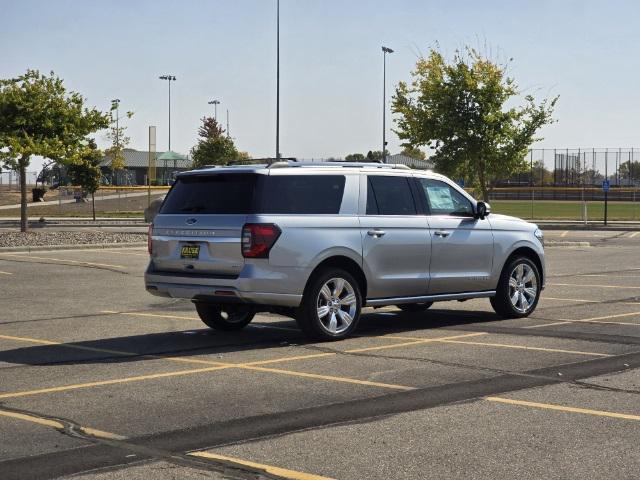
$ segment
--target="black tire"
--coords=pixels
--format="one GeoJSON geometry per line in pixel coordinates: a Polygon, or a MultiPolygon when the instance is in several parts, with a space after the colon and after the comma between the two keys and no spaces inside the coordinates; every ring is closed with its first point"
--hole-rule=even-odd
{"type": "Polygon", "coordinates": [[[359,285],[352,275],[342,269],[334,268],[329,268],[320,272],[310,279],[305,290],[300,308],[296,317],[296,321],[303,332],[312,339],[327,341],[338,340],[348,337],[357,327],[360,317],[362,301],[359,285]],[[339,288],[333,280],[342,279],[345,283],[341,291],[334,295],[339,288]],[[329,299],[322,292],[325,285],[331,294],[329,299]],[[319,312],[324,306],[328,309],[327,313],[321,318],[319,312]],[[333,324],[332,316],[336,318],[333,324]],[[334,327],[332,332],[331,325],[334,327]]]}
{"type": "Polygon", "coordinates": [[[197,313],[202,321],[210,328],[222,331],[236,331],[242,329],[251,322],[255,314],[251,307],[244,305],[222,305],[198,302],[195,304],[197,313]]]}
{"type": "Polygon", "coordinates": [[[503,318],[521,318],[529,316],[535,309],[540,297],[541,287],[540,274],[535,263],[527,257],[521,256],[510,259],[503,269],[499,281],[495,296],[490,299],[491,304],[496,313],[503,318]],[[523,266],[523,272],[522,279],[526,281],[528,271],[533,273],[530,281],[520,282],[516,281],[516,286],[510,285],[510,280],[513,274],[517,275],[515,269],[519,266],[523,266]],[[535,288],[535,298],[532,298],[527,292],[535,288]],[[514,304],[511,297],[519,292],[514,304]],[[524,301],[522,301],[520,296],[524,296],[524,301]]]}
{"type": "Polygon", "coordinates": [[[395,306],[404,312],[420,312],[425,311],[430,308],[433,304],[433,302],[425,302],[421,303],[401,304],[395,306]]]}

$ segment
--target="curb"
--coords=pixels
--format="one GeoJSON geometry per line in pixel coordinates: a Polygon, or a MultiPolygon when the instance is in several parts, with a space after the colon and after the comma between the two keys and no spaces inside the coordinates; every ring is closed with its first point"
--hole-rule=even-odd
{"type": "Polygon", "coordinates": [[[544,247],[590,247],[592,246],[590,242],[582,241],[545,241],[544,247]]]}
{"type": "Polygon", "coordinates": [[[136,247],[146,246],[148,242],[124,242],[122,243],[96,244],[66,245],[52,245],[30,246],[4,247],[0,247],[0,253],[11,252],[27,252],[42,251],[73,250],[104,249],[112,249],[136,247]]]}

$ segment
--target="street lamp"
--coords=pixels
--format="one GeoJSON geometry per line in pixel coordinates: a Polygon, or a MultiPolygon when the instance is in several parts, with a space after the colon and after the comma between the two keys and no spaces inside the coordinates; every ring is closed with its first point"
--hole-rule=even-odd
{"type": "Polygon", "coordinates": [[[383,58],[383,103],[382,126],[382,147],[383,163],[386,163],[387,159],[386,158],[386,54],[394,53],[392,49],[384,46],[382,46],[383,58]]]}
{"type": "Polygon", "coordinates": [[[171,82],[176,80],[176,77],[172,75],[163,75],[158,77],[159,79],[168,81],[168,107],[169,105],[168,112],[168,150],[171,151],[171,82]]]}
{"type": "Polygon", "coordinates": [[[209,105],[214,105],[214,118],[217,122],[217,105],[221,104],[219,100],[213,100],[208,102],[209,105]]]}
{"type": "MultiPolygon", "coordinates": [[[[116,149],[113,155],[112,163],[115,159],[115,155],[119,155],[119,110],[120,99],[112,99],[112,110],[115,109],[116,115],[116,119],[115,142],[115,147],[116,149]]],[[[118,184],[117,178],[111,178],[114,185],[118,184]]],[[[112,177],[115,176],[117,177],[117,171],[112,170],[112,177]]]]}

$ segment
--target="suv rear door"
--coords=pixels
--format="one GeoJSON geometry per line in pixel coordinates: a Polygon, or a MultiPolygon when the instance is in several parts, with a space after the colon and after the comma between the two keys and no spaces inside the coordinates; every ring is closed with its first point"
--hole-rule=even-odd
{"type": "Polygon", "coordinates": [[[238,276],[244,265],[241,246],[242,228],[253,209],[253,198],[260,174],[243,172],[217,173],[203,173],[179,176],[154,221],[151,259],[154,271],[179,272],[220,276],[238,276]]]}
{"type": "Polygon", "coordinates": [[[420,213],[419,205],[416,200],[416,191],[412,184],[412,177],[395,174],[376,174],[362,175],[360,192],[366,192],[366,200],[360,202],[362,211],[360,218],[364,268],[368,279],[368,298],[380,298],[418,296],[427,294],[428,282],[430,240],[425,215],[420,213]]]}

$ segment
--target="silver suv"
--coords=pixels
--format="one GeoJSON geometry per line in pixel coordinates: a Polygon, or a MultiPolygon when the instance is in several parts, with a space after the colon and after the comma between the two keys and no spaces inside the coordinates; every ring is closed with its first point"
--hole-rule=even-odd
{"type": "Polygon", "coordinates": [[[487,203],[476,201],[449,178],[430,172],[411,170],[403,166],[379,164],[277,162],[272,164],[208,168],[180,173],[149,230],[150,263],[145,274],[146,290],[155,295],[191,299],[203,323],[218,330],[237,330],[246,326],[257,312],[266,311],[292,316],[306,334],[317,339],[341,339],[356,330],[362,307],[396,305],[403,311],[423,311],[438,301],[487,297],[500,317],[527,317],[536,307],[545,278],[542,232],[533,224],[511,217],[491,213],[487,203]]]}

